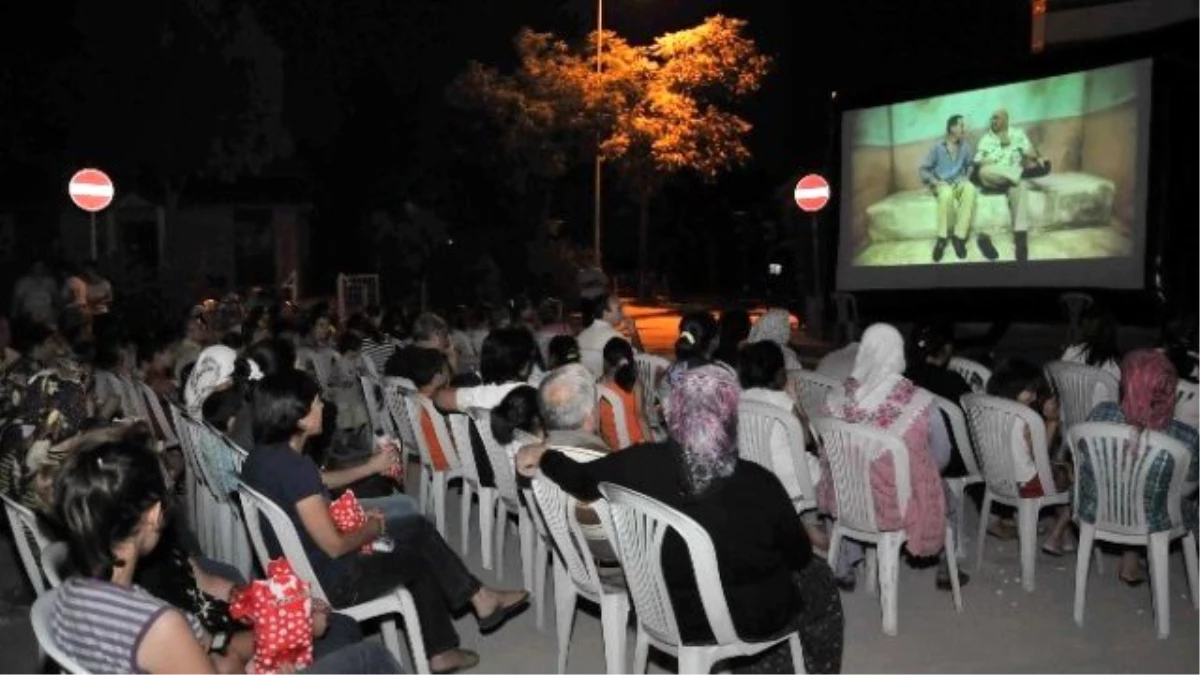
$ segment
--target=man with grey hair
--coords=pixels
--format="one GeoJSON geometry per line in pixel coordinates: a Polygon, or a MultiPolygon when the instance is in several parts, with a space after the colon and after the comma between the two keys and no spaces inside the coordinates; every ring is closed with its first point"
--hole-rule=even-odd
{"type": "Polygon", "coordinates": [[[547,432],[547,445],[576,447],[606,452],[611,450],[598,434],[597,389],[593,375],[587,368],[579,364],[568,364],[550,372],[543,380],[539,389],[539,404],[547,432]]]}

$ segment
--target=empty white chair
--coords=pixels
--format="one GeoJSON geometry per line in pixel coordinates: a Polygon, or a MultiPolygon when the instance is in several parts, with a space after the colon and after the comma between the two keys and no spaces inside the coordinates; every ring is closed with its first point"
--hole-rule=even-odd
{"type": "Polygon", "coordinates": [[[46,588],[39,565],[41,555],[50,543],[49,539],[42,531],[32,510],[18,503],[7,496],[0,494],[0,498],[3,502],[5,511],[22,565],[37,595],[41,596],[46,588]]]}
{"type": "Polygon", "coordinates": [[[1044,420],[1026,405],[1002,398],[981,394],[969,394],[962,397],[961,402],[986,488],[978,531],[976,569],[981,567],[988,520],[993,502],[1015,507],[1018,512],[1018,533],[1021,561],[1023,587],[1029,592],[1035,589],[1034,577],[1037,545],[1037,523],[1040,510],[1047,506],[1068,504],[1070,493],[1057,491],[1050,469],[1044,420]],[[1016,454],[1031,451],[1037,477],[1042,487],[1043,497],[1021,497],[1017,471],[1016,454]],[[1030,437],[1031,449],[1025,447],[1025,430],[1030,437]]]}
{"type": "Polygon", "coordinates": [[[633,667],[634,673],[646,673],[650,645],[677,657],[679,673],[709,673],[717,662],[736,657],[756,655],[783,642],[789,643],[795,672],[805,673],[801,641],[797,631],[767,641],[751,643],[742,641],[735,630],[722,583],[713,542],[707,531],[690,517],[650,497],[611,483],[600,483],[599,490],[606,500],[593,503],[621,562],[636,617],[637,629],[633,667]],[[703,644],[687,644],[683,642],[662,566],[663,543],[668,530],[674,530],[684,541],[690,557],[704,611],[714,639],[703,644]]]}
{"type": "Polygon", "coordinates": [[[959,374],[976,393],[981,393],[985,391],[991,376],[991,371],[985,366],[973,360],[964,357],[952,356],[948,364],[949,370],[959,374]]]}
{"type": "MultiPolygon", "coordinates": [[[[384,401],[382,386],[377,378],[366,376],[360,376],[360,381],[363,391],[369,421],[372,431],[377,435],[381,434],[402,442],[401,435],[389,408],[384,401]]],[[[370,363],[370,358],[364,360],[370,363]]]]}
{"type": "Polygon", "coordinates": [[[1063,428],[1068,430],[1076,424],[1086,421],[1088,415],[1099,402],[1119,400],[1119,382],[1114,376],[1100,368],[1072,362],[1060,361],[1053,361],[1046,364],[1045,371],[1057,395],[1061,410],[1063,428]]]}
{"type": "Polygon", "coordinates": [[[843,392],[844,388],[842,383],[834,379],[813,371],[804,370],[794,372],[801,382],[800,399],[800,405],[809,417],[824,416],[824,406],[830,395],[843,392]]]}
{"type": "MultiPolygon", "coordinates": [[[[812,419],[812,428],[827,458],[838,512],[831,538],[828,558],[830,566],[836,568],[841,540],[847,538],[877,546],[877,572],[883,616],[883,631],[889,635],[896,635],[898,626],[897,608],[899,559],[900,549],[908,539],[908,533],[903,529],[885,530],[877,520],[875,498],[871,485],[871,467],[874,462],[890,454],[893,465],[898,513],[905,514],[911,493],[910,470],[908,449],[901,437],[870,427],[827,417],[812,419]]],[[[953,529],[948,524],[945,528],[945,548],[955,610],[961,613],[962,603],[957,566],[956,546],[953,529]]],[[[875,579],[867,579],[873,587],[875,579]]]]}
{"type": "MultiPolygon", "coordinates": [[[[261,518],[266,519],[280,546],[282,556],[287,559],[298,576],[310,584],[312,596],[327,602],[329,599],[313,569],[294,525],[282,508],[265,496],[242,483],[238,491],[245,515],[246,523],[260,567],[265,570],[271,558],[264,537],[261,518]]],[[[404,620],[414,670],[419,673],[429,673],[430,669],[425,649],[417,611],[412,595],[406,588],[398,587],[395,591],[360,604],[347,607],[330,606],[336,611],[349,616],[360,622],[381,617],[380,633],[385,645],[398,661],[402,659],[398,632],[394,615],[399,614],[404,620]]]]}
{"type": "Polygon", "coordinates": [[[744,400],[738,406],[738,444],[739,456],[766,468],[778,477],[789,495],[798,513],[811,510],[816,508],[815,490],[805,455],[804,433],[798,418],[791,412],[763,402],[744,400]],[[782,434],[789,451],[786,457],[781,457],[773,451],[772,440],[782,434]]]}
{"type": "Polygon", "coordinates": [[[600,578],[588,545],[579,524],[576,511],[579,502],[549,480],[539,477],[532,480],[532,491],[539,512],[557,551],[553,560],[558,645],[557,672],[565,674],[570,639],[577,601],[581,597],[600,605],[607,673],[626,673],[626,650],[629,603],[625,588],[605,585],[600,578]]]}
{"type": "MultiPolygon", "coordinates": [[[[414,459],[420,463],[420,453],[416,438],[416,432],[412,426],[409,416],[406,397],[417,392],[411,381],[405,378],[395,377],[385,377],[382,382],[383,400],[383,406],[390,413],[402,445],[406,471],[410,461],[414,459]]],[[[406,472],[405,479],[406,490],[410,488],[409,478],[406,472]]]]}
{"type": "Polygon", "coordinates": [[[641,389],[645,417],[653,429],[648,431],[655,431],[657,436],[665,436],[663,420],[659,412],[658,383],[662,375],[671,365],[670,361],[660,356],[644,353],[636,353],[635,360],[638,372],[638,384],[641,389]]]}
{"type": "Polygon", "coordinates": [[[1177,381],[1176,394],[1175,419],[1195,427],[1200,416],[1200,401],[1198,401],[1198,384],[1181,378],[1177,381]]]}
{"type": "Polygon", "coordinates": [[[934,395],[934,400],[937,407],[949,421],[948,429],[961,456],[965,469],[965,476],[945,478],[946,483],[956,501],[956,538],[958,546],[957,555],[961,558],[965,556],[965,545],[964,516],[966,504],[964,497],[965,488],[969,485],[984,482],[979,468],[975,452],[963,412],[959,405],[943,397],[934,395]]]}
{"type": "Polygon", "coordinates": [[[1082,473],[1088,469],[1094,478],[1094,496],[1081,502],[1081,480],[1074,485],[1075,515],[1080,525],[1080,540],[1077,560],[1074,617],[1076,623],[1082,626],[1089,563],[1094,540],[1147,547],[1158,637],[1167,638],[1170,630],[1168,555],[1170,540],[1184,536],[1183,551],[1193,608],[1197,608],[1197,551],[1195,537],[1185,526],[1181,513],[1181,502],[1192,455],[1185,444],[1163,433],[1149,430],[1141,431],[1129,425],[1087,421],[1068,429],[1067,438],[1076,465],[1082,473]],[[1147,512],[1147,493],[1157,481],[1162,480],[1160,464],[1170,459],[1173,472],[1164,478],[1168,481],[1165,503],[1158,503],[1159,513],[1147,512]]]}
{"type": "Polygon", "coordinates": [[[38,597],[31,608],[31,623],[37,641],[42,651],[57,663],[60,668],[65,672],[77,675],[87,675],[89,671],[85,669],[76,661],[66,654],[54,639],[51,626],[51,615],[59,590],[55,588],[49,590],[38,597]]]}

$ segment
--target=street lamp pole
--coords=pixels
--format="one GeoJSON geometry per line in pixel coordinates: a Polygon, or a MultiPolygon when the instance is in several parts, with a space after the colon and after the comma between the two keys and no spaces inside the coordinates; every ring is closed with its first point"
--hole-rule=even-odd
{"type": "MultiPolygon", "coordinates": [[[[600,153],[600,138],[598,134],[596,152],[594,164],[594,212],[593,243],[597,267],[602,269],[601,225],[601,214],[602,174],[601,169],[602,161],[600,153]]],[[[596,71],[598,76],[602,75],[603,21],[603,0],[597,0],[597,40],[596,71]]],[[[597,86],[601,85],[597,77],[597,86]]]]}

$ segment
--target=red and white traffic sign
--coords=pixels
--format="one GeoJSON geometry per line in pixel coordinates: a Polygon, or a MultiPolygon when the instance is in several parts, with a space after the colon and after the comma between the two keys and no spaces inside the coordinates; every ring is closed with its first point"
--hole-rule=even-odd
{"type": "Polygon", "coordinates": [[[830,187],[825,178],[816,174],[809,174],[802,177],[798,182],[794,191],[794,200],[800,209],[810,213],[819,211],[828,203],[831,193],[830,187]]]}
{"type": "Polygon", "coordinates": [[[101,211],[112,203],[115,193],[114,184],[107,174],[97,169],[85,168],[74,174],[69,183],[68,190],[70,198],[76,206],[85,211],[93,213],[101,211]]]}

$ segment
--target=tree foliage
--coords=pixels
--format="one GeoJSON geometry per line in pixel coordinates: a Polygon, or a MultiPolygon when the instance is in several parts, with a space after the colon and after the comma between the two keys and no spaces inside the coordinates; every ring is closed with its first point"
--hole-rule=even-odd
{"type": "Polygon", "coordinates": [[[759,89],[771,62],[744,33],[746,21],[715,14],[693,28],[663,35],[646,45],[633,45],[612,31],[593,32],[585,44],[574,46],[551,34],[522,29],[515,42],[520,65],[510,74],[473,62],[448,91],[452,104],[478,113],[493,134],[497,150],[525,174],[550,182],[560,178],[570,167],[597,155],[616,167],[641,205],[639,259],[645,268],[649,201],[672,175],[687,171],[709,181],[749,160],[750,154],[745,142],[752,125],[737,112],[737,103],[759,89]],[[595,68],[599,46],[602,70],[595,68]]]}

